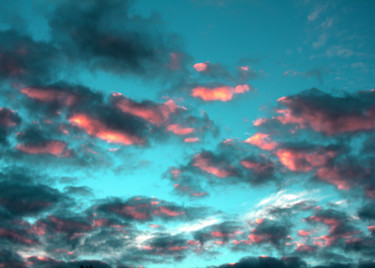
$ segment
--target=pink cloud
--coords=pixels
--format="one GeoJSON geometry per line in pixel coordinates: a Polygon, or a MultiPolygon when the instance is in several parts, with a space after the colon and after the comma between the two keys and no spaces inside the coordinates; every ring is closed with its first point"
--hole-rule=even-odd
{"type": "MultiPolygon", "coordinates": [[[[318,240],[317,242],[324,242],[320,245],[325,246],[330,246],[334,244],[339,238],[350,238],[353,232],[344,232],[340,231],[340,229],[343,224],[340,220],[332,217],[316,216],[312,216],[307,219],[314,221],[315,222],[320,222],[325,224],[329,226],[330,228],[328,235],[324,235],[319,237],[312,238],[315,240],[318,240]],[[321,240],[323,240],[323,241],[318,241],[321,240]]],[[[313,243],[317,245],[321,243],[313,243]]]]}
{"type": "Polygon", "coordinates": [[[136,136],[130,134],[123,131],[115,130],[108,127],[102,122],[87,115],[83,114],[75,114],[69,118],[69,122],[73,125],[78,127],[84,130],[88,135],[95,136],[109,143],[120,143],[124,145],[138,144],[142,144],[143,140],[136,136]]]}
{"type": "Polygon", "coordinates": [[[338,189],[343,190],[349,190],[351,187],[350,182],[347,181],[343,179],[343,175],[337,167],[333,167],[329,166],[327,167],[323,167],[318,169],[316,173],[316,176],[320,179],[328,182],[336,186],[338,189]]]}
{"type": "Polygon", "coordinates": [[[169,100],[163,104],[157,105],[152,105],[144,103],[138,103],[124,97],[120,93],[116,93],[112,95],[116,107],[123,112],[143,119],[151,123],[156,125],[160,125],[166,122],[169,118],[171,114],[175,112],[179,107],[173,100],[169,100]]]}
{"type": "Polygon", "coordinates": [[[242,234],[242,232],[241,231],[229,232],[214,231],[210,231],[211,235],[215,237],[218,237],[223,238],[232,237],[242,234]]]}
{"type": "Polygon", "coordinates": [[[112,211],[121,215],[126,215],[138,220],[146,220],[150,218],[150,216],[148,213],[141,211],[135,206],[131,206],[127,205],[128,206],[123,206],[120,208],[111,208],[112,211]]]}
{"type": "Polygon", "coordinates": [[[170,52],[169,67],[172,70],[179,70],[181,67],[181,55],[180,53],[172,52],[171,54],[170,52]]]}
{"type": "Polygon", "coordinates": [[[179,135],[187,135],[192,133],[196,130],[193,128],[185,128],[178,124],[171,124],[167,126],[167,130],[174,133],[174,134],[179,135]]]}
{"type": "Polygon", "coordinates": [[[35,241],[24,236],[26,235],[19,233],[18,232],[14,230],[10,230],[0,227],[0,237],[18,241],[18,242],[29,245],[37,243],[37,241],[35,241]]]}
{"type": "Polygon", "coordinates": [[[193,165],[208,173],[215,175],[217,177],[223,178],[228,177],[232,175],[232,172],[228,171],[229,170],[224,169],[212,164],[211,161],[211,159],[203,157],[201,154],[199,154],[194,157],[194,161],[193,165]]]}
{"type": "Polygon", "coordinates": [[[194,143],[199,142],[199,138],[197,137],[188,137],[190,138],[186,138],[185,137],[184,142],[189,143],[194,143]]]}
{"type": "Polygon", "coordinates": [[[305,244],[299,244],[295,249],[295,251],[304,252],[311,252],[315,250],[315,248],[307,245],[305,244]]]}
{"type": "Polygon", "coordinates": [[[310,236],[311,235],[312,231],[309,232],[304,230],[298,230],[298,235],[301,236],[310,236]]]}
{"type": "Polygon", "coordinates": [[[225,102],[231,100],[235,94],[242,94],[250,90],[250,88],[248,85],[244,84],[245,85],[239,85],[234,88],[232,87],[223,85],[223,86],[211,88],[207,87],[197,87],[192,89],[192,91],[191,96],[202,99],[202,100],[207,101],[221,101],[225,102]]]}
{"type": "Polygon", "coordinates": [[[21,151],[30,154],[50,154],[58,157],[62,156],[65,157],[69,155],[69,151],[65,151],[66,145],[66,144],[60,141],[47,141],[43,143],[38,145],[34,144],[17,144],[16,148],[21,151]]]}
{"type": "Polygon", "coordinates": [[[194,64],[193,68],[197,71],[200,72],[206,71],[208,67],[208,63],[210,62],[205,62],[207,63],[198,63],[194,64]]]}
{"type": "Polygon", "coordinates": [[[72,94],[54,89],[44,89],[38,88],[29,87],[22,89],[21,92],[30,98],[33,99],[43,102],[51,102],[58,101],[62,103],[67,106],[69,106],[73,105],[76,101],[76,96],[72,94]]]}
{"type": "Polygon", "coordinates": [[[266,119],[260,118],[259,118],[254,121],[253,122],[253,126],[259,126],[265,122],[266,122],[266,119]]]}
{"type": "Polygon", "coordinates": [[[248,143],[256,146],[264,150],[273,150],[277,147],[277,143],[273,141],[270,139],[268,134],[260,133],[258,133],[245,140],[245,143],[248,143]]]}
{"type": "Polygon", "coordinates": [[[253,170],[257,173],[263,173],[268,171],[268,170],[273,168],[275,166],[271,163],[259,163],[254,161],[248,160],[243,160],[239,162],[242,164],[241,165],[248,169],[252,169],[253,170]]]}
{"type": "MultiPolygon", "coordinates": [[[[288,109],[281,109],[277,111],[282,115],[275,117],[283,124],[296,124],[301,128],[305,128],[309,127],[318,132],[322,132],[331,135],[350,132],[369,130],[375,129],[375,109],[370,107],[363,111],[358,110],[351,113],[340,113],[340,111],[335,112],[327,108],[318,105],[306,99],[298,97],[281,97],[278,101],[286,105],[288,109]]],[[[327,98],[327,107],[330,107],[328,102],[335,102],[339,100],[339,98],[332,98],[327,98]]]]}
{"type": "Polygon", "coordinates": [[[302,150],[289,148],[284,148],[276,151],[276,155],[277,155],[281,163],[289,169],[293,171],[306,172],[311,170],[315,167],[319,167],[323,166],[331,159],[337,154],[332,151],[327,150],[323,150],[312,152],[307,152],[302,150]]]}
{"type": "Polygon", "coordinates": [[[164,214],[170,217],[176,217],[178,216],[183,215],[186,213],[183,211],[175,211],[166,207],[162,206],[159,206],[160,213],[164,214]]]}

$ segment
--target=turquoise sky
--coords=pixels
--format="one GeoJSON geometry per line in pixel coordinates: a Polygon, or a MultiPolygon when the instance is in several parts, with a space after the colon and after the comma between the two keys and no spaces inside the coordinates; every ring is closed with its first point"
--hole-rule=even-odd
{"type": "Polygon", "coordinates": [[[373,21],[375,1],[337,1],[153,0],[74,1],[18,0],[10,2],[1,0],[0,23],[0,153],[0,267],[154,267],[342,267],[372,267],[375,241],[375,178],[374,174],[375,88],[375,25],[373,21]]]}

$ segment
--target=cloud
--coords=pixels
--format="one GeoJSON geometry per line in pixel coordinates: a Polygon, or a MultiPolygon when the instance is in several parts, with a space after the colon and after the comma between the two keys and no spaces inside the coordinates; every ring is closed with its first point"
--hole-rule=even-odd
{"type": "Polygon", "coordinates": [[[53,155],[57,157],[63,156],[64,157],[69,156],[69,151],[66,150],[66,144],[60,141],[45,141],[44,143],[35,145],[36,144],[17,144],[16,148],[21,151],[30,154],[49,154],[53,155]]]}
{"type": "Polygon", "coordinates": [[[256,134],[249,138],[245,140],[245,143],[248,143],[256,146],[264,150],[272,151],[273,150],[277,147],[278,144],[270,139],[268,134],[260,133],[256,133],[256,134]]]}
{"type": "Polygon", "coordinates": [[[194,64],[193,68],[197,71],[199,72],[203,72],[207,70],[208,66],[208,62],[204,63],[198,63],[194,64]]]}
{"type": "Polygon", "coordinates": [[[225,168],[225,166],[229,165],[224,162],[216,164],[212,162],[218,162],[214,160],[214,155],[208,152],[204,152],[200,154],[199,154],[194,157],[193,166],[197,167],[202,170],[208,173],[212,174],[217,177],[222,178],[228,177],[234,174],[234,172],[229,169],[225,168]]]}
{"type": "Polygon", "coordinates": [[[109,127],[103,122],[97,119],[92,117],[85,114],[81,114],[77,113],[72,115],[69,119],[69,121],[72,125],[84,130],[89,135],[98,137],[98,138],[110,143],[120,143],[124,145],[140,144],[144,143],[143,139],[124,130],[117,129],[109,127]]]}
{"type": "Polygon", "coordinates": [[[327,165],[329,161],[336,156],[337,149],[333,148],[305,148],[301,147],[291,148],[285,147],[277,150],[276,153],[281,163],[289,169],[293,171],[302,172],[306,172],[318,167],[323,167],[327,165]]]}
{"type": "Polygon", "coordinates": [[[348,94],[343,97],[336,97],[315,89],[311,89],[302,93],[292,96],[280,98],[279,103],[286,106],[286,109],[279,109],[277,113],[282,114],[275,118],[283,124],[293,124],[300,128],[309,128],[315,131],[330,135],[337,135],[343,133],[354,133],[360,131],[369,131],[375,129],[374,119],[375,113],[375,94],[372,92],[360,92],[356,94],[348,94]]]}
{"type": "Polygon", "coordinates": [[[233,96],[237,94],[242,94],[249,91],[250,87],[246,84],[242,85],[239,85],[235,87],[233,87],[225,85],[217,87],[212,88],[199,86],[192,89],[191,94],[193,97],[202,99],[204,101],[220,101],[225,102],[231,100],[232,100],[233,96]]]}
{"type": "Polygon", "coordinates": [[[21,119],[16,112],[8,108],[0,108],[0,144],[6,144],[7,142],[7,137],[8,135],[13,129],[15,127],[21,123],[21,119]]]}
{"type": "Polygon", "coordinates": [[[305,268],[309,266],[304,261],[299,258],[295,257],[285,257],[278,259],[273,257],[263,256],[260,257],[244,257],[237,262],[233,263],[224,264],[219,266],[211,266],[209,267],[226,268],[232,268],[230,267],[239,268],[266,268],[270,267],[291,268],[305,268]]]}
{"type": "Polygon", "coordinates": [[[112,97],[112,101],[116,107],[122,111],[122,112],[130,114],[141,118],[151,123],[156,125],[160,125],[168,121],[171,114],[182,108],[177,105],[173,100],[169,100],[161,105],[156,105],[150,101],[146,101],[139,103],[133,101],[125,97],[120,94],[114,94],[112,97]]]}
{"type": "Polygon", "coordinates": [[[165,175],[173,183],[175,191],[180,194],[188,195],[194,197],[203,197],[208,195],[206,187],[215,185],[219,186],[224,185],[245,184],[250,185],[262,185],[273,182],[278,182],[275,165],[267,156],[263,155],[247,154],[247,147],[243,142],[237,143],[238,142],[224,143],[219,144],[215,150],[211,151],[203,150],[194,155],[190,156],[190,162],[178,166],[171,167],[165,175]]]}
{"type": "Polygon", "coordinates": [[[331,209],[326,210],[318,210],[314,215],[307,218],[306,221],[313,223],[322,223],[328,226],[329,228],[328,234],[318,237],[314,237],[314,244],[324,247],[328,247],[337,244],[339,240],[346,239],[352,239],[356,234],[361,233],[356,230],[352,224],[352,220],[343,212],[331,209]]]}
{"type": "Polygon", "coordinates": [[[63,63],[61,59],[61,54],[59,50],[49,43],[41,41],[36,41],[27,36],[9,29],[8,31],[0,31],[0,77],[5,80],[20,83],[34,83],[40,81],[49,81],[55,78],[56,73],[55,71],[58,65],[63,63]]]}
{"type": "Polygon", "coordinates": [[[150,221],[157,218],[166,220],[179,219],[189,219],[198,217],[200,215],[199,210],[203,213],[202,208],[186,208],[161,200],[155,198],[136,197],[126,200],[117,199],[103,201],[97,205],[95,209],[100,217],[100,213],[104,213],[104,215],[108,215],[118,217],[122,219],[144,222],[142,221],[150,221]]]}
{"type": "Polygon", "coordinates": [[[369,203],[359,209],[358,214],[359,217],[365,220],[375,220],[375,203],[369,203]]]}
{"type": "Polygon", "coordinates": [[[58,4],[49,19],[53,40],[62,48],[69,59],[78,64],[84,63],[88,67],[117,73],[136,74],[145,77],[165,76],[170,69],[170,55],[176,55],[179,50],[175,36],[166,33],[160,34],[162,26],[160,19],[156,16],[144,17],[132,15],[130,11],[133,1],[114,1],[110,3],[100,0],[97,1],[83,1],[77,4],[70,1],[58,4]]]}

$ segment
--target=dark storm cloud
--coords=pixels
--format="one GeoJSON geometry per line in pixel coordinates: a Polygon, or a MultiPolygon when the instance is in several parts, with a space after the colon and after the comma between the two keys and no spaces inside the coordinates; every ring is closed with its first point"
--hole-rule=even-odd
{"type": "Polygon", "coordinates": [[[33,268],[78,268],[82,267],[87,268],[87,267],[98,268],[111,268],[114,267],[102,261],[96,260],[83,260],[65,261],[47,257],[43,257],[31,256],[26,259],[27,263],[33,268]]]}
{"type": "Polygon", "coordinates": [[[47,182],[44,176],[34,173],[29,170],[9,168],[0,173],[0,206],[7,217],[12,220],[26,216],[37,216],[42,212],[50,210],[69,200],[69,197],[64,196],[63,194],[56,189],[44,184],[42,181],[47,182]]]}
{"type": "Polygon", "coordinates": [[[0,251],[0,264],[5,268],[5,267],[20,268],[26,268],[27,266],[21,256],[20,256],[16,253],[12,251],[4,249],[3,249],[1,250],[0,251]]]}
{"type": "MultiPolygon", "coordinates": [[[[81,1],[77,3],[73,1],[65,1],[59,4],[51,16],[49,22],[52,32],[53,40],[61,47],[72,62],[85,63],[86,66],[107,71],[122,73],[132,73],[147,77],[164,74],[166,70],[175,69],[170,67],[171,57],[179,50],[176,36],[164,32],[161,27],[160,19],[156,16],[145,18],[138,15],[133,15],[130,9],[134,1],[99,1],[81,1]]],[[[175,61],[174,66],[178,66],[175,61]]]]}
{"type": "Polygon", "coordinates": [[[207,268],[229,268],[233,267],[238,268],[271,268],[275,267],[284,268],[369,268],[374,267],[375,264],[372,262],[360,262],[359,264],[355,263],[343,263],[329,262],[326,264],[318,265],[316,266],[307,264],[306,261],[298,257],[283,257],[279,259],[265,256],[266,257],[244,257],[237,262],[233,263],[223,264],[219,266],[210,266],[207,268]]]}
{"type": "Polygon", "coordinates": [[[4,208],[7,213],[13,218],[27,216],[34,216],[41,212],[52,208],[60,201],[64,198],[62,194],[57,190],[46,185],[28,182],[29,183],[25,183],[9,180],[11,181],[5,181],[1,180],[0,183],[0,206],[4,208]]]}
{"type": "Polygon", "coordinates": [[[291,257],[286,257],[278,259],[271,257],[244,257],[235,263],[231,263],[225,264],[218,266],[211,266],[208,268],[228,268],[232,267],[237,268],[271,268],[275,267],[284,268],[307,268],[308,266],[305,261],[299,258],[291,257]]]}

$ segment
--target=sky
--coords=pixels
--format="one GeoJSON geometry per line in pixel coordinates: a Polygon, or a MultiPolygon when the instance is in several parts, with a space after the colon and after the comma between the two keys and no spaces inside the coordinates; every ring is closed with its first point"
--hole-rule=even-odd
{"type": "Polygon", "coordinates": [[[263,268],[270,267],[293,268],[375,268],[375,46],[374,1],[252,0],[81,0],[20,0],[0,1],[0,268],[67,268],[84,267],[103,268],[150,267],[263,268]]]}

